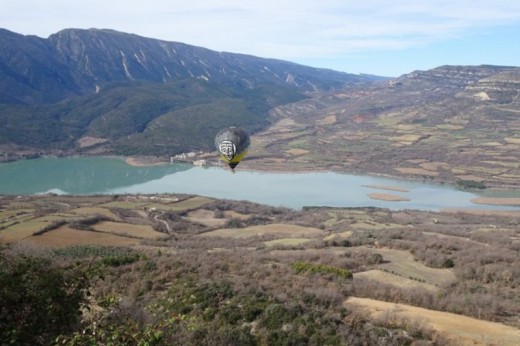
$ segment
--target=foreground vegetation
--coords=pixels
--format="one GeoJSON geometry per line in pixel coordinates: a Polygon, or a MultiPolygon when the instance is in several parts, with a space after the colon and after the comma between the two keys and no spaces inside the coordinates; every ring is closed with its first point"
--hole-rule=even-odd
{"type": "Polygon", "coordinates": [[[0,255],[0,339],[2,344],[135,345],[207,344],[226,345],[412,345],[438,345],[472,343],[518,344],[520,337],[518,288],[520,284],[520,213],[502,213],[394,211],[374,208],[306,208],[300,211],[184,195],[158,195],[154,196],[75,196],[0,197],[0,235],[3,245],[0,255]],[[467,332],[464,328],[476,322],[475,318],[507,332],[467,332]],[[461,320],[447,329],[433,323],[449,317],[461,320]],[[400,303],[401,308],[389,309],[387,303],[400,303]],[[373,313],[373,307],[386,313],[373,313]]]}

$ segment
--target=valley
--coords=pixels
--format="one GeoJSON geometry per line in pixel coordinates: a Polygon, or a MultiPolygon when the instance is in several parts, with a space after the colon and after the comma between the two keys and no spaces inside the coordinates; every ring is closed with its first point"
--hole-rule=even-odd
{"type": "MultiPolygon", "coordinates": [[[[0,29],[0,162],[20,164],[19,168],[2,164],[4,184],[16,192],[0,195],[0,344],[123,345],[286,345],[291,344],[326,345],[520,345],[520,214],[518,210],[520,179],[520,66],[441,66],[392,78],[351,74],[240,54],[220,52],[176,42],[168,42],[105,29],[65,29],[45,39],[0,29]],[[362,183],[345,191],[331,184],[340,195],[354,195],[354,189],[362,189],[355,203],[369,196],[363,207],[324,207],[331,201],[314,198],[317,206],[280,207],[281,194],[298,195],[274,186],[276,200],[268,205],[170,189],[176,179],[165,180],[158,193],[124,190],[179,173],[194,176],[191,186],[206,182],[241,191],[239,181],[257,172],[336,172],[440,183],[483,192],[470,203],[512,207],[508,210],[446,207],[452,198],[415,184],[431,201],[441,195],[442,208],[427,202],[423,211],[404,207],[415,190],[392,183],[362,183]],[[212,140],[221,127],[238,126],[252,134],[249,154],[239,165],[239,174],[181,164],[162,165],[176,160],[206,166],[220,165],[212,140]],[[61,160],[42,159],[42,167],[32,167],[27,159],[48,156],[67,157],[61,160]],[[41,183],[33,192],[27,181],[41,183]]],[[[271,183],[253,185],[258,192],[271,183]]]]}

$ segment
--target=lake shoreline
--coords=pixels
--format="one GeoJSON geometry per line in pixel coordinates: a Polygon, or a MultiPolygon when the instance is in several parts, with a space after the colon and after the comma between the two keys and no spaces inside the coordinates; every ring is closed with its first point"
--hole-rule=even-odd
{"type": "MultiPolygon", "coordinates": [[[[463,190],[457,187],[455,183],[451,182],[440,182],[429,180],[415,179],[408,177],[401,177],[397,175],[383,174],[371,172],[348,172],[341,170],[330,170],[319,167],[312,167],[308,165],[304,167],[271,162],[267,165],[263,167],[254,166],[256,159],[251,162],[243,162],[243,164],[237,167],[236,173],[245,172],[260,172],[272,174],[283,174],[328,173],[343,174],[357,176],[369,176],[374,178],[378,178],[402,181],[404,184],[409,183],[420,183],[438,186],[445,186],[451,189],[477,194],[482,193],[482,191],[468,190],[463,190]]],[[[227,166],[219,161],[216,155],[211,156],[211,153],[202,153],[205,157],[210,159],[205,161],[205,164],[199,165],[194,164],[194,160],[185,160],[167,161],[164,157],[146,156],[95,155],[42,155],[24,160],[31,160],[39,158],[109,158],[119,160],[132,167],[166,167],[177,164],[183,164],[197,166],[204,168],[220,168],[224,170],[228,170],[227,166]]],[[[408,189],[401,187],[399,183],[395,184],[364,184],[363,187],[368,188],[406,192],[408,189]]],[[[509,193],[517,191],[520,195],[520,190],[502,188],[490,188],[485,190],[500,195],[501,191],[505,193],[509,193]]],[[[508,207],[516,207],[511,205],[511,200],[495,201],[492,205],[508,207]]],[[[23,159],[13,161],[24,161],[23,159]]]]}
{"type": "MultiPolygon", "coordinates": [[[[395,175],[377,173],[373,172],[350,172],[330,170],[324,169],[320,167],[308,168],[285,167],[280,163],[270,162],[269,168],[263,169],[258,167],[253,169],[247,163],[242,166],[242,171],[257,172],[263,172],[275,174],[278,173],[282,174],[289,173],[317,173],[332,172],[342,174],[363,175],[400,180],[410,182],[414,182],[441,185],[448,185],[457,188],[455,182],[432,181],[425,179],[417,179],[395,175]]],[[[124,157],[126,163],[132,166],[139,167],[153,166],[167,164],[171,163],[156,157],[142,156],[134,156],[124,157]]],[[[473,203],[483,205],[511,207],[516,207],[520,205],[520,198],[512,203],[512,199],[504,198],[493,198],[477,197],[472,200],[473,203]]],[[[367,195],[372,199],[393,202],[403,202],[410,201],[409,198],[388,194],[374,194],[367,195]]],[[[367,188],[393,191],[407,193],[411,190],[398,186],[374,185],[361,185],[367,188]]],[[[209,162],[206,167],[216,167],[226,169],[227,167],[218,160],[217,156],[215,156],[216,160],[214,163],[209,162]]],[[[486,190],[489,191],[511,191],[506,187],[493,187],[486,190]]],[[[193,160],[184,160],[180,162],[193,164],[193,160]]],[[[471,190],[467,190],[459,189],[462,191],[474,192],[471,190]]],[[[237,173],[239,173],[241,167],[237,167],[237,173]]]]}

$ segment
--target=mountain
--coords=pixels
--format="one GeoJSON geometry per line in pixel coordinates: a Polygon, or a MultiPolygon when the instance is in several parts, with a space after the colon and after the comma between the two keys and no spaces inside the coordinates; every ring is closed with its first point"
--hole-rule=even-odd
{"type": "Polygon", "coordinates": [[[283,163],[285,169],[325,169],[352,172],[369,172],[386,175],[441,181],[477,181],[489,186],[519,185],[520,179],[520,68],[507,66],[442,66],[426,71],[415,71],[393,79],[351,74],[308,67],[284,61],[213,51],[180,43],[166,42],[108,30],[83,30],[67,29],[44,39],[0,30],[0,156],[3,160],[43,153],[74,154],[173,155],[190,151],[214,151],[212,140],[218,129],[228,126],[240,126],[255,135],[255,142],[245,166],[277,169],[283,163]]]}
{"type": "Polygon", "coordinates": [[[330,70],[313,68],[279,60],[265,59],[247,55],[218,52],[177,42],[168,42],[110,30],[88,29],[90,30],[66,29],[44,39],[33,36],[24,36],[5,30],[0,30],[0,44],[2,48],[0,55],[0,88],[3,102],[32,104],[51,103],[76,95],[83,95],[96,92],[107,82],[147,81],[164,83],[189,78],[195,78],[211,81],[219,84],[232,85],[248,88],[261,84],[270,84],[294,86],[301,90],[317,90],[340,88],[346,83],[369,80],[371,77],[354,75],[330,70]]]}
{"type": "Polygon", "coordinates": [[[0,146],[4,154],[24,152],[80,152],[91,151],[124,154],[168,155],[193,150],[212,150],[212,136],[221,128],[229,125],[240,126],[253,133],[269,126],[269,110],[276,106],[300,100],[309,92],[340,89],[347,85],[370,82],[379,78],[308,67],[284,61],[237,54],[217,52],[181,43],[162,41],[110,30],[88,30],[66,29],[44,39],[34,36],[24,36],[1,28],[0,35],[0,146]]]}
{"type": "Polygon", "coordinates": [[[464,181],[478,182],[488,186],[520,186],[520,92],[520,67],[482,65],[478,66],[443,66],[426,71],[416,71],[386,82],[321,94],[287,105],[280,106],[272,111],[274,125],[264,132],[257,135],[259,143],[267,143],[256,149],[261,162],[243,162],[242,166],[263,164],[264,169],[283,158],[285,169],[300,170],[318,166],[324,169],[352,172],[359,172],[445,182],[464,181]]]}

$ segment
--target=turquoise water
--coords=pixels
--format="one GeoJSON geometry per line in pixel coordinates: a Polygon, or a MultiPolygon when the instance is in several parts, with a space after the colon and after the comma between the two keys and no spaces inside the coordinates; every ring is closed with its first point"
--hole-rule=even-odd
{"type": "Polygon", "coordinates": [[[459,208],[514,209],[472,204],[470,200],[477,195],[445,185],[421,183],[363,175],[351,175],[328,172],[324,173],[272,173],[237,170],[237,174],[231,174],[229,170],[216,167],[201,168],[186,164],[167,164],[158,166],[138,167],[128,165],[122,159],[101,157],[70,157],[68,158],[43,158],[0,164],[0,193],[5,194],[27,195],[53,192],[63,194],[85,195],[90,194],[117,194],[187,193],[219,198],[242,200],[277,206],[284,206],[297,209],[306,206],[322,206],[345,207],[375,206],[396,209],[410,209],[439,210],[443,208],[459,208]],[[411,201],[393,202],[374,200],[368,197],[368,193],[383,193],[402,196],[411,201]],[[363,185],[395,186],[409,190],[409,192],[390,191],[367,187],[363,185]]]}

